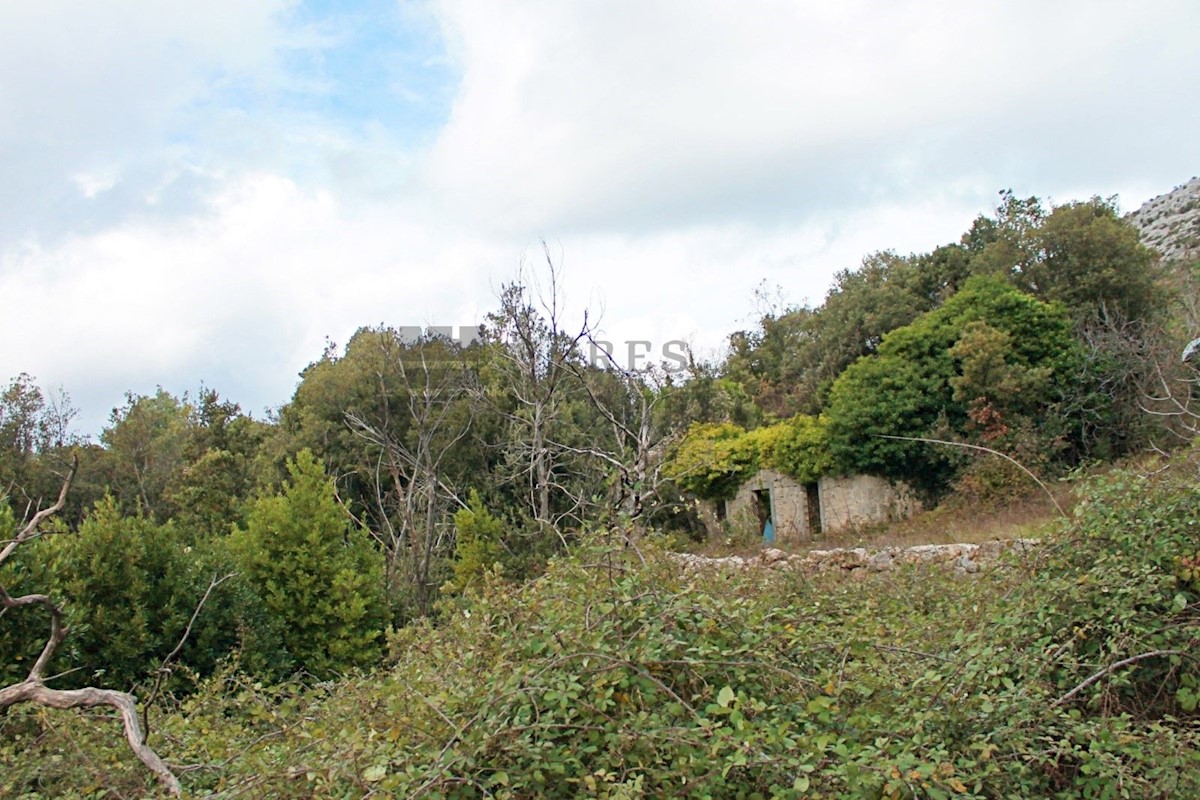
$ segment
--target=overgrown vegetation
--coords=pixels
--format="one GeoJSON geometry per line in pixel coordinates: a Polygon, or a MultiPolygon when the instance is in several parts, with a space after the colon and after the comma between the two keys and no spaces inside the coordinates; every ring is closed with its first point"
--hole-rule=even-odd
{"type": "MultiPolygon", "coordinates": [[[[554,265],[544,283],[519,275],[470,347],[389,327],[366,328],[307,367],[291,401],[268,421],[255,420],[208,388],[191,397],[129,395],[94,445],[72,432],[69,400],[19,375],[0,398],[0,526],[10,531],[59,494],[66,464],[80,463],[60,512],[0,565],[4,598],[46,592],[71,630],[46,666],[56,687],[106,686],[138,693],[155,744],[193,792],[282,796],[540,796],[823,797],[1186,796],[1199,792],[1196,631],[1200,563],[1195,476],[1186,457],[1154,478],[1119,471],[1085,485],[1074,520],[1049,535],[1036,560],[969,579],[915,569],[856,581],[779,574],[684,575],[662,550],[673,535],[705,536],[693,500],[728,500],[758,469],[771,468],[806,484],[826,475],[867,473],[907,482],[927,497],[1001,498],[1021,479],[1003,466],[914,438],[992,447],[1047,477],[1147,449],[1189,447],[1200,419],[1190,406],[1196,373],[1177,356],[1199,321],[1194,264],[1158,264],[1108,200],[1053,207],[1006,193],[994,216],[981,216],[960,241],[921,255],[875,254],[842,274],[821,307],[772,309],[754,330],[735,333],[725,362],[631,371],[592,356],[592,329],[564,321],[554,265]]],[[[0,794],[17,797],[126,796],[151,792],[148,777],[120,751],[108,727],[21,705],[0,716],[0,794]]],[[[22,682],[47,640],[51,606],[7,601],[0,615],[0,682],[22,682]]]]}
{"type": "MultiPolygon", "coordinates": [[[[197,792],[302,797],[382,793],[405,797],[650,796],[707,797],[1180,797],[1200,793],[1200,716],[1196,712],[1200,672],[1200,593],[1185,565],[1200,552],[1200,499],[1194,475],[1114,473],[1085,486],[1076,518],[1051,534],[1035,558],[972,578],[914,568],[858,581],[781,573],[688,575],[652,547],[642,551],[646,563],[598,533],[530,584],[490,580],[448,606],[440,624],[419,623],[390,635],[390,664],[370,675],[311,687],[259,685],[228,667],[167,713],[154,715],[155,734],[172,762],[208,765],[184,776],[185,787],[197,792]]],[[[7,796],[88,796],[95,791],[137,793],[149,788],[138,769],[109,767],[123,755],[96,724],[56,722],[40,712],[13,710],[3,722],[8,763],[0,788],[7,796]]]]}

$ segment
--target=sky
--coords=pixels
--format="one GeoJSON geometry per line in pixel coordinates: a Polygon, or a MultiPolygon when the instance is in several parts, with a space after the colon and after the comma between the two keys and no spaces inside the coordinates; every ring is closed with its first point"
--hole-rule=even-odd
{"type": "Polygon", "coordinates": [[[258,417],[290,400],[303,368],[365,324],[475,326],[496,306],[500,285],[544,264],[543,242],[559,267],[570,320],[588,316],[620,351],[624,341],[689,342],[702,357],[718,357],[728,333],[754,325],[759,285],[788,304],[820,304],[835,274],[877,251],[922,252],[958,239],[977,215],[991,213],[1003,188],[1059,203],[1115,194],[1126,212],[1200,174],[1200,5],[1193,0],[1043,0],[996,3],[781,0],[206,0],[0,0],[0,381],[28,372],[46,389],[64,388],[78,409],[80,432],[96,435],[127,392],[215,390],[258,417]]]}

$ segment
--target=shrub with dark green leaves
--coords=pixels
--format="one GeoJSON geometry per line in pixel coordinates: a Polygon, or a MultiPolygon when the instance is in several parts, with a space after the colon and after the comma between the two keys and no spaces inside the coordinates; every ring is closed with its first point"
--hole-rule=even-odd
{"type": "Polygon", "coordinates": [[[1056,415],[1055,398],[1076,391],[1070,382],[1083,379],[1076,368],[1078,349],[1066,310],[1026,295],[999,278],[975,277],[937,309],[886,335],[876,354],[860,359],[842,373],[832,387],[827,414],[829,443],[835,467],[839,472],[877,474],[905,482],[932,496],[944,491],[963,465],[960,450],[889,437],[981,439],[1002,450],[1004,432],[1035,430],[1040,451],[1055,453],[1074,421],[1056,415]]]}

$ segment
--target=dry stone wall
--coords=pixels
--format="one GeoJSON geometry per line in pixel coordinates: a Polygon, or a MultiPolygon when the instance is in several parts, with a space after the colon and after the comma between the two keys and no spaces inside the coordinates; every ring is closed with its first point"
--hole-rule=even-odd
{"type": "Polygon", "coordinates": [[[713,558],[687,553],[675,553],[671,556],[686,569],[739,569],[758,568],[812,572],[838,570],[849,573],[859,571],[863,574],[886,571],[907,564],[941,565],[962,574],[974,573],[999,559],[1002,554],[1011,551],[1027,551],[1037,547],[1039,542],[1033,539],[1012,539],[975,543],[923,545],[905,548],[843,548],[794,554],[771,548],[765,549],[756,557],[732,556],[721,558],[713,558]]]}

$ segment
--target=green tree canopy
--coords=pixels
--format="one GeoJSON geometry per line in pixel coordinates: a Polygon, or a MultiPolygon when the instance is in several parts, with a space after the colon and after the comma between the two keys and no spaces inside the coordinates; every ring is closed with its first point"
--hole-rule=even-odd
{"type": "Polygon", "coordinates": [[[978,251],[971,263],[972,273],[1004,275],[1016,286],[1044,300],[1062,302],[1079,319],[1090,320],[1101,314],[1114,314],[1125,320],[1142,320],[1157,316],[1164,300],[1154,252],[1141,244],[1136,227],[1120,217],[1114,198],[1098,198],[1057,206],[1047,213],[1037,198],[1020,199],[1006,191],[994,220],[977,221],[971,237],[978,251]]]}
{"type": "MultiPolygon", "coordinates": [[[[833,386],[828,413],[830,448],[837,469],[844,472],[866,472],[902,480],[930,492],[944,488],[957,467],[958,456],[944,448],[883,438],[887,436],[927,437],[970,436],[984,431],[971,413],[987,404],[991,411],[986,419],[989,425],[1048,422],[1054,419],[1052,384],[1055,392],[1068,392],[1077,351],[1068,314],[1061,306],[1051,305],[1023,293],[1002,279],[979,276],[969,280],[961,291],[937,309],[886,336],[876,355],[860,359],[840,376],[833,386]]],[[[1061,431],[1044,429],[1043,434],[1051,439],[1061,431]]]]}

